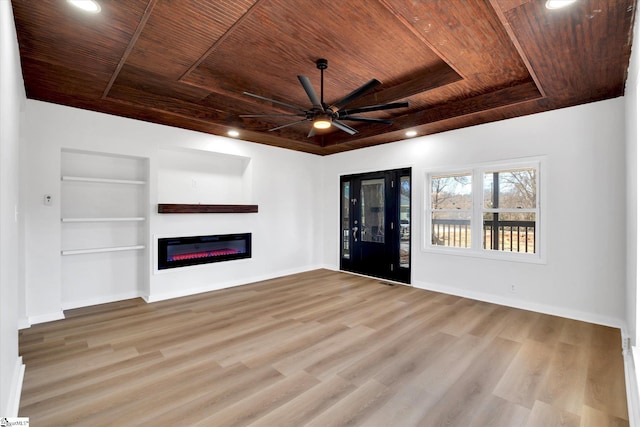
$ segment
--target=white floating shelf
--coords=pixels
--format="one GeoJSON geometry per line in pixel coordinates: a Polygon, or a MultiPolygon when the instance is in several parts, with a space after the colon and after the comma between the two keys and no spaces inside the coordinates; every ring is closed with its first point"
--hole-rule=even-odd
{"type": "Polygon", "coordinates": [[[82,177],[74,176],[62,176],[62,181],[88,182],[98,183],[121,184],[125,184],[142,185],[146,184],[146,181],[134,180],[111,179],[103,178],[82,177]]]}
{"type": "Polygon", "coordinates": [[[62,218],[61,221],[67,223],[73,223],[96,222],[119,222],[144,221],[147,219],[144,217],[88,217],[84,218],[80,217],[81,218],[62,218]]]}
{"type": "Polygon", "coordinates": [[[134,245],[130,246],[109,247],[103,248],[86,249],[68,250],[62,250],[61,253],[63,255],[75,255],[84,254],[99,253],[114,252],[136,250],[140,250],[145,249],[145,245],[134,245]]]}

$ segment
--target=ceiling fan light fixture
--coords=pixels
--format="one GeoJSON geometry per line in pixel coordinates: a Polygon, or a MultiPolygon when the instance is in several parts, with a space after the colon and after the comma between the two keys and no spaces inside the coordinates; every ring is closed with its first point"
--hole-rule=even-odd
{"type": "Polygon", "coordinates": [[[320,118],[315,119],[313,123],[313,127],[317,129],[327,129],[331,127],[331,122],[328,118],[322,117],[318,117],[320,118]]]}
{"type": "Polygon", "coordinates": [[[98,13],[102,10],[98,2],[94,0],[67,0],[68,3],[84,11],[91,13],[98,13]]]}
{"type": "Polygon", "coordinates": [[[575,3],[576,0],[547,0],[545,5],[547,9],[553,10],[563,8],[575,3]]]}

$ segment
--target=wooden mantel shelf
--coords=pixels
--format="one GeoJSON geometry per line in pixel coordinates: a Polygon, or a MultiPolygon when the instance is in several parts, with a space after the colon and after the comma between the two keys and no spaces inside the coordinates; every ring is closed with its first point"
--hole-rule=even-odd
{"type": "Polygon", "coordinates": [[[214,205],[192,204],[158,204],[158,213],[165,214],[196,213],[258,213],[258,205],[240,205],[218,204],[214,205]]]}

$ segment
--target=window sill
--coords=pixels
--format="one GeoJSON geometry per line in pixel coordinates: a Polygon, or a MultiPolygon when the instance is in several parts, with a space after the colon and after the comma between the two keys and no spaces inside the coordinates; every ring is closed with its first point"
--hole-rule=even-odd
{"type": "Polygon", "coordinates": [[[537,264],[547,264],[546,258],[538,254],[514,253],[498,251],[481,250],[481,251],[468,248],[461,248],[441,247],[427,246],[420,249],[424,253],[428,253],[451,256],[459,256],[486,259],[500,261],[518,262],[522,263],[537,264]]]}

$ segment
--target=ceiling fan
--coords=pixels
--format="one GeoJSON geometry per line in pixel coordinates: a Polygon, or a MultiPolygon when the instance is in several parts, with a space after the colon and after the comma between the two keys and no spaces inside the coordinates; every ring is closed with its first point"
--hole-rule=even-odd
{"type": "Polygon", "coordinates": [[[343,109],[349,104],[368,93],[381,84],[377,79],[373,79],[358,88],[333,104],[329,105],[324,102],[324,70],[328,68],[328,59],[321,58],[316,61],[316,65],[321,73],[321,83],[320,98],[316,93],[308,77],[301,75],[297,76],[307,95],[313,107],[309,109],[247,92],[242,94],[280,105],[297,111],[297,113],[285,114],[245,114],[239,116],[248,118],[267,117],[301,117],[303,118],[268,130],[274,131],[308,121],[313,122],[313,126],[309,132],[308,137],[314,136],[317,129],[327,129],[333,126],[351,135],[357,134],[357,130],[344,123],[343,121],[367,122],[371,123],[392,124],[392,121],[383,119],[355,116],[353,114],[401,108],[408,108],[409,102],[402,102],[373,105],[349,109],[343,109]]]}

